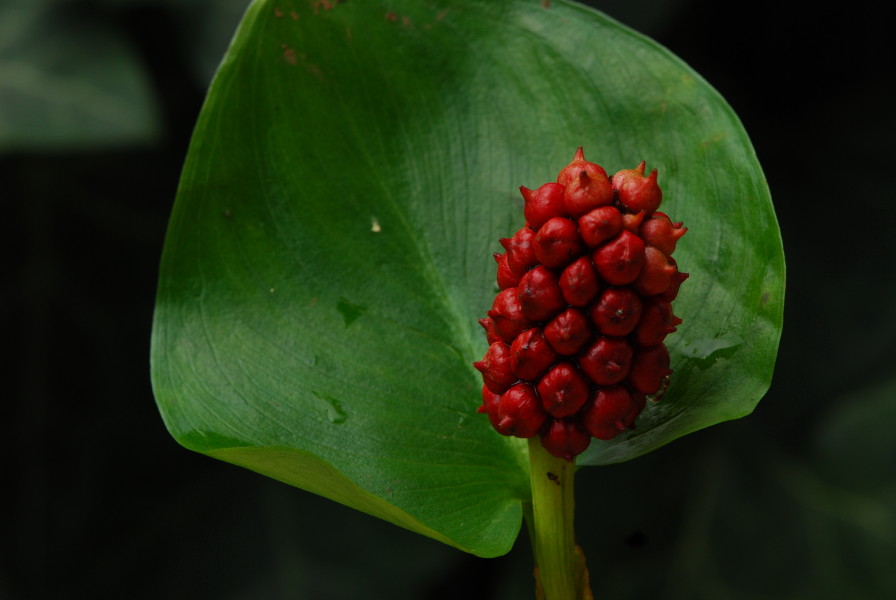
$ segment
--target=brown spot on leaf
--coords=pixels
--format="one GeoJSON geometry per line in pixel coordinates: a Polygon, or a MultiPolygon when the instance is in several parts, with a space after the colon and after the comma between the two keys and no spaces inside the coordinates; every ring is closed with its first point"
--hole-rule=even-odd
{"type": "Polygon", "coordinates": [[[283,59],[287,62],[292,65],[297,65],[297,59],[296,55],[295,50],[289,47],[284,46],[282,54],[283,59]]]}
{"type": "Polygon", "coordinates": [[[551,8],[551,0],[542,0],[541,4],[543,8],[547,9],[551,8]]]}
{"type": "Polygon", "coordinates": [[[391,11],[390,11],[385,14],[385,19],[393,22],[397,22],[398,18],[397,14],[391,11]]]}
{"type": "Polygon", "coordinates": [[[707,140],[703,140],[701,143],[701,147],[707,147],[712,144],[715,144],[723,140],[725,136],[722,132],[718,132],[711,138],[707,140]]]}
{"type": "Polygon", "coordinates": [[[315,0],[312,5],[313,10],[314,14],[318,14],[321,9],[325,11],[329,11],[334,9],[337,5],[346,1],[344,0],[315,0]]]}
{"type": "Polygon", "coordinates": [[[319,67],[315,64],[308,61],[306,55],[301,52],[298,56],[303,65],[308,73],[309,73],[318,79],[322,79],[322,74],[319,67]]]}
{"type": "Polygon", "coordinates": [[[274,14],[276,18],[281,18],[283,17],[283,13],[279,7],[274,7],[274,14]]]}
{"type": "Polygon", "coordinates": [[[294,10],[293,9],[290,13],[290,18],[291,16],[292,20],[298,20],[299,18],[299,14],[294,10]]]}
{"type": "Polygon", "coordinates": [[[298,53],[292,48],[285,43],[281,43],[280,46],[282,49],[282,58],[291,65],[296,66],[300,63],[305,69],[309,73],[318,79],[322,79],[322,73],[319,67],[315,64],[308,61],[307,56],[303,53],[298,53]]]}

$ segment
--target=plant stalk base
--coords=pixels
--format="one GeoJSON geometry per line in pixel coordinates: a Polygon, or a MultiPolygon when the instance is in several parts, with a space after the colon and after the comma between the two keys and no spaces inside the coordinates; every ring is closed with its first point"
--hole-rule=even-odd
{"type": "Polygon", "coordinates": [[[593,600],[583,551],[575,544],[574,529],[574,463],[554,457],[543,448],[539,439],[535,437],[529,440],[530,471],[532,490],[532,509],[527,515],[535,559],[536,597],[540,600],[593,600]]]}

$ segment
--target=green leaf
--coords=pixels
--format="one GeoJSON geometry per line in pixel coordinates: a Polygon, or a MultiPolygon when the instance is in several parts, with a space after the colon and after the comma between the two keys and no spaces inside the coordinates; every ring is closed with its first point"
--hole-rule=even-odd
{"type": "Polygon", "coordinates": [[[660,169],[665,211],[691,228],[675,255],[691,276],[675,305],[685,323],[670,345],[675,373],[667,398],[646,410],[636,431],[610,443],[594,442],[585,462],[594,464],[630,459],[698,428],[749,413],[768,386],[780,332],[783,297],[783,253],[768,190],[748,138],[730,108],[706,82],[661,47],[594,11],[568,2],[478,1],[304,2],[253,2],[213,82],[187,158],[163,256],[153,337],[153,383],[161,413],[174,437],[191,449],[256,470],[482,556],[504,554],[515,540],[529,490],[525,443],[496,434],[478,408],[481,380],[470,364],[482,356],[487,344],[478,322],[495,295],[493,251],[523,223],[518,186],[535,187],[554,178],[579,146],[610,171],[634,166],[642,159],[660,169]]]}

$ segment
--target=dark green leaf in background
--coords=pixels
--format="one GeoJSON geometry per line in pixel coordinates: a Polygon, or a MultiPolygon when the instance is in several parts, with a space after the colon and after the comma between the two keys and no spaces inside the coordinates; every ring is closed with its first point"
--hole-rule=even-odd
{"type": "Polygon", "coordinates": [[[669,341],[675,372],[668,396],[643,414],[636,430],[610,443],[595,442],[581,464],[597,464],[630,459],[694,430],[749,413],[769,384],[781,326],[784,272],[780,237],[765,181],[746,135],[730,108],[699,76],[655,44],[590,9],[566,2],[350,2],[294,0],[253,2],[210,90],[187,158],[162,262],[153,344],[153,382],[159,406],[170,432],[185,446],[323,495],[481,556],[504,554],[515,540],[528,490],[525,444],[497,435],[477,410],[481,380],[470,364],[484,353],[487,342],[477,322],[493,301],[496,241],[523,225],[518,185],[534,187],[553,179],[579,146],[610,172],[644,161],[660,170],[665,212],[690,228],[675,254],[682,269],[691,273],[675,306],[685,323],[669,341]]]}
{"type": "Polygon", "coordinates": [[[151,142],[159,136],[159,115],[148,79],[134,50],[121,34],[100,21],[71,8],[71,3],[55,0],[6,0],[0,7],[0,151],[88,148],[151,142]]]}

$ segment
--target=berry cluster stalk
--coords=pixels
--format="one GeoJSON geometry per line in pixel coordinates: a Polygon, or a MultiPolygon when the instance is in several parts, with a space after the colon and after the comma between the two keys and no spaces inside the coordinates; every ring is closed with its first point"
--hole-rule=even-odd
{"type": "Polygon", "coordinates": [[[536,565],[536,587],[538,600],[592,600],[587,571],[581,550],[576,546],[574,532],[574,462],[553,456],[543,446],[537,437],[529,438],[529,452],[532,498],[532,511],[526,514],[536,565]]]}

